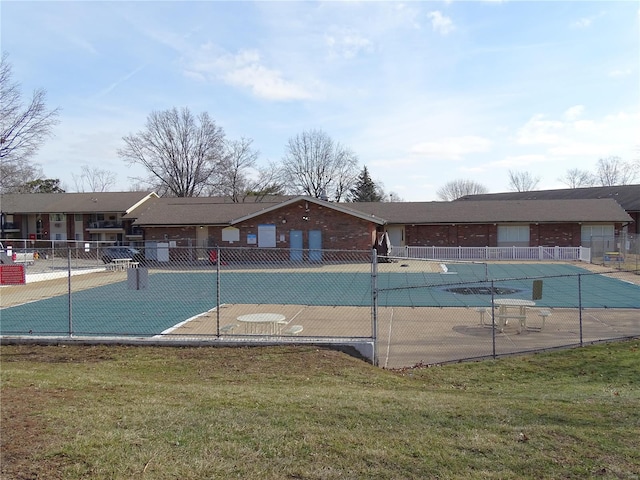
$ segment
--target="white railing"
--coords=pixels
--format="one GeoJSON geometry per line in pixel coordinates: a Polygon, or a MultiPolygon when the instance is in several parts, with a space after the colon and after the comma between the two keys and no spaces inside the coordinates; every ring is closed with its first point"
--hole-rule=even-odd
{"type": "Polygon", "coordinates": [[[558,260],[571,261],[577,260],[586,262],[590,262],[591,258],[590,249],[586,247],[501,247],[450,247],[428,246],[391,246],[391,257],[455,260],[511,260],[554,261],[558,260]]]}

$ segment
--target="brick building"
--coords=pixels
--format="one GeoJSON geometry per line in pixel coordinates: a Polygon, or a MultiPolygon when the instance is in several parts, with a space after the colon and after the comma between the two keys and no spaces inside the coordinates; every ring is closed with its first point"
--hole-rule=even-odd
{"type": "Polygon", "coordinates": [[[239,246],[368,250],[374,244],[377,233],[387,231],[394,246],[464,246],[468,247],[519,246],[581,246],[581,232],[586,227],[604,226],[618,232],[633,220],[613,199],[493,201],[366,203],[333,203],[310,197],[299,196],[268,198],[261,202],[234,203],[222,197],[201,198],[153,198],[124,217],[143,230],[145,242],[170,242],[175,246],[239,246]]]}
{"type": "MultiPolygon", "coordinates": [[[[584,246],[587,238],[596,231],[615,235],[624,230],[637,231],[633,217],[612,197],[577,199],[492,199],[434,202],[335,203],[304,196],[287,196],[247,197],[244,202],[236,203],[225,197],[160,198],[152,192],[104,192],[100,193],[17,194],[1,195],[2,239],[102,241],[142,246],[167,243],[176,247],[246,246],[291,249],[337,249],[369,250],[380,232],[387,232],[393,246],[452,246],[473,247],[518,246],[584,246]]],[[[640,186],[636,186],[636,192],[640,198],[640,186]]]]}

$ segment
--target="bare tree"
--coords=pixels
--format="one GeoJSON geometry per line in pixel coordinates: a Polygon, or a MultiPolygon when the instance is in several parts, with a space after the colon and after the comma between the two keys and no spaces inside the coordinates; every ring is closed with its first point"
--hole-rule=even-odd
{"type": "Polygon", "coordinates": [[[324,132],[320,130],[309,130],[297,135],[289,139],[281,167],[283,183],[293,191],[301,192],[310,196],[318,198],[328,198],[338,203],[353,187],[358,175],[356,155],[349,149],[334,141],[324,132]]]}
{"type": "Polygon", "coordinates": [[[280,180],[281,175],[280,166],[272,162],[271,162],[265,167],[261,167],[257,169],[257,173],[253,179],[249,182],[249,187],[246,193],[246,196],[258,196],[261,200],[270,195],[282,195],[286,190],[280,180]]]}
{"type": "Polygon", "coordinates": [[[124,137],[125,147],[117,151],[118,155],[130,165],[136,164],[141,165],[148,171],[147,179],[135,179],[155,189],[158,194],[180,197],[189,197],[198,196],[206,189],[210,177],[215,174],[223,159],[225,146],[224,131],[211,120],[207,113],[202,113],[196,117],[186,108],[180,110],[174,109],[151,113],[147,120],[146,129],[135,134],[124,137]]]}
{"type": "Polygon", "coordinates": [[[230,197],[233,202],[243,202],[248,196],[265,198],[263,197],[280,193],[282,188],[277,181],[279,174],[279,167],[272,163],[264,167],[256,167],[259,152],[252,148],[253,139],[241,138],[240,140],[227,142],[225,149],[225,153],[215,173],[210,178],[207,193],[211,195],[221,195],[230,197]]]}
{"type": "Polygon", "coordinates": [[[211,186],[210,192],[228,196],[235,202],[240,202],[250,188],[250,175],[255,166],[259,153],[251,148],[252,139],[242,138],[240,140],[227,142],[225,152],[217,170],[210,180],[211,186]]]}
{"type": "Polygon", "coordinates": [[[385,202],[404,202],[404,199],[398,194],[396,192],[390,191],[389,193],[384,195],[383,200],[385,202]]]}
{"type": "Polygon", "coordinates": [[[540,177],[534,177],[530,172],[524,171],[519,172],[509,170],[509,184],[511,191],[524,192],[535,190],[540,181],[540,177]]]}
{"type": "Polygon", "coordinates": [[[58,109],[48,110],[45,105],[46,93],[42,88],[34,91],[31,100],[27,105],[23,104],[19,84],[12,82],[12,71],[5,52],[0,60],[0,193],[17,191],[28,182],[42,178],[40,166],[30,161],[47,137],[51,135],[52,127],[58,123],[58,109]]]}
{"type": "Polygon", "coordinates": [[[444,201],[452,201],[467,195],[483,194],[488,193],[488,189],[483,185],[468,179],[461,179],[457,180],[452,180],[436,191],[437,197],[444,201]]]}
{"type": "Polygon", "coordinates": [[[640,160],[629,162],[624,162],[620,157],[614,156],[599,159],[597,163],[596,182],[603,186],[627,185],[632,184],[637,177],[640,170],[640,160]]]}
{"type": "Polygon", "coordinates": [[[578,169],[569,169],[564,176],[559,178],[558,180],[565,184],[570,188],[589,187],[593,186],[596,180],[593,174],[587,171],[578,169]]]}
{"type": "Polygon", "coordinates": [[[76,189],[77,192],[107,192],[116,184],[116,173],[107,170],[103,170],[96,167],[90,167],[84,164],[81,168],[81,172],[78,176],[72,174],[76,189]]]}

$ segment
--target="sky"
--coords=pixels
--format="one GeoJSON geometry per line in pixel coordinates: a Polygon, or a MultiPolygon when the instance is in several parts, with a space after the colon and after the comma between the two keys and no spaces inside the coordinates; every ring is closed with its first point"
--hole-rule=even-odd
{"type": "Polygon", "coordinates": [[[75,191],[82,166],[114,172],[117,182],[112,191],[127,191],[144,170],[130,166],[117,155],[125,136],[142,131],[151,112],[187,107],[194,115],[206,111],[230,140],[252,139],[261,165],[282,160],[289,139],[307,130],[321,130],[357,155],[360,169],[366,166],[375,181],[404,201],[438,201],[437,190],[453,180],[474,180],[492,193],[510,191],[509,172],[526,172],[540,179],[537,189],[566,188],[561,179],[571,168],[595,172],[598,159],[617,155],[625,162],[640,158],[640,3],[636,1],[328,1],[45,1],[1,0],[0,5],[0,48],[9,55],[14,80],[20,83],[25,101],[36,88],[46,89],[48,108],[60,107],[59,123],[33,160],[42,166],[46,178],[59,178],[67,191],[75,191]]]}

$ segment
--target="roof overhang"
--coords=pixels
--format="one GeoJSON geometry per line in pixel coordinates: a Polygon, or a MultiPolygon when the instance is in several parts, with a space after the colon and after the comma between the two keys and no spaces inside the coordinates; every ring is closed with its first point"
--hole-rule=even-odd
{"type": "Polygon", "coordinates": [[[311,203],[343,213],[378,225],[383,225],[387,223],[387,221],[379,217],[350,209],[345,207],[341,204],[325,201],[312,197],[304,196],[300,196],[268,207],[259,211],[234,219],[229,222],[230,225],[238,224],[264,214],[276,211],[284,207],[301,202],[306,202],[311,203]]]}

